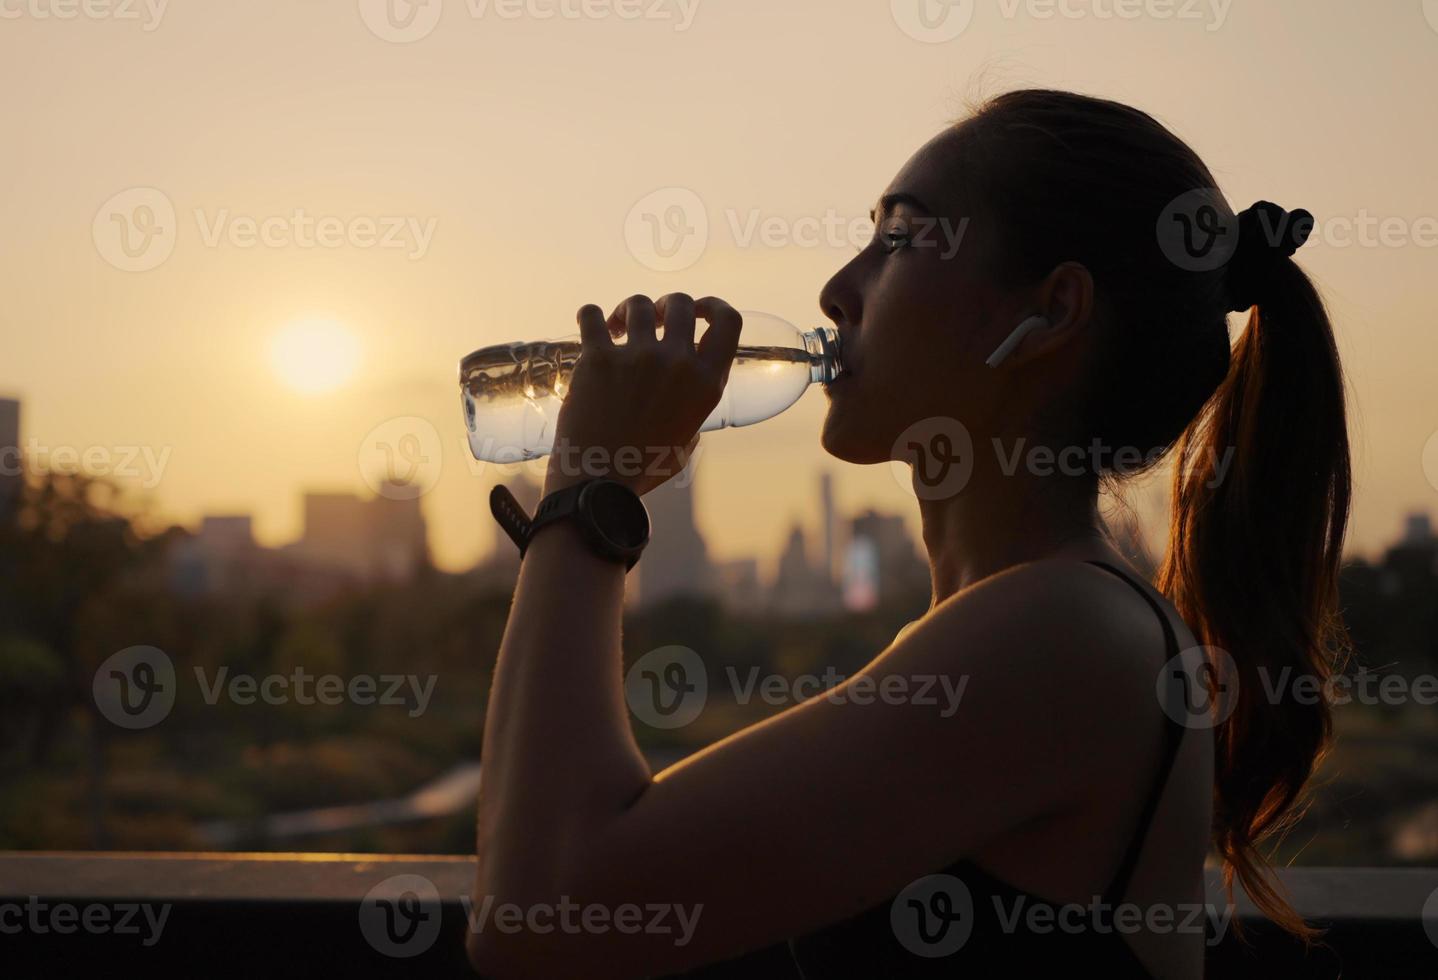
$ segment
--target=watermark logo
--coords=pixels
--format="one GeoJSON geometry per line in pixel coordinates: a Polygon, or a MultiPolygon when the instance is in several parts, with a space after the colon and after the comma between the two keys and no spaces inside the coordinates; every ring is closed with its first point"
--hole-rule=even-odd
{"type": "Polygon", "coordinates": [[[689,268],[701,258],[708,244],[709,230],[708,215],[702,200],[693,190],[682,187],[668,187],[654,191],[637,201],[628,212],[624,224],[624,239],[630,254],[642,264],[653,271],[672,272],[689,268]]]}
{"type": "Polygon", "coordinates": [[[1199,188],[1182,194],[1169,203],[1160,214],[1156,224],[1156,236],[1163,255],[1176,266],[1189,272],[1209,272],[1224,266],[1231,258],[1236,248],[1239,235],[1239,221],[1217,188],[1199,188]]]}
{"type": "Polygon", "coordinates": [[[1421,458],[1423,470],[1428,482],[1434,489],[1438,491],[1438,430],[1435,430],[1428,438],[1424,445],[1421,458]]]}
{"type": "Polygon", "coordinates": [[[911,883],[896,896],[891,905],[890,924],[895,937],[904,948],[915,955],[926,958],[938,958],[953,955],[969,940],[973,930],[974,908],[972,896],[967,886],[957,877],[946,874],[936,874],[921,878],[911,883]]]}
{"type": "Polygon", "coordinates": [[[412,416],[389,419],[374,428],[361,441],[358,456],[358,468],[365,483],[376,495],[395,500],[409,500],[418,498],[431,491],[437,483],[442,469],[442,440],[435,426],[425,418],[412,416]]]}
{"type": "Polygon", "coordinates": [[[1174,721],[1186,728],[1204,730],[1211,729],[1227,721],[1237,707],[1239,691],[1237,668],[1233,658],[1221,648],[1209,646],[1195,646],[1182,651],[1165,664],[1156,681],[1156,696],[1165,713],[1174,721]]]}
{"type": "Polygon", "coordinates": [[[104,717],[118,727],[133,730],[150,728],[164,720],[172,710],[176,696],[177,684],[173,662],[162,650],[151,646],[137,645],[120,650],[105,660],[93,676],[92,689],[97,708],[104,717]]]}
{"type": "Polygon", "coordinates": [[[890,469],[897,485],[913,492],[920,500],[936,500],[952,498],[965,488],[973,474],[975,459],[973,440],[967,428],[957,420],[949,417],[930,417],[918,421],[904,430],[891,448],[890,469]]]}
{"type": "Polygon", "coordinates": [[[628,671],[625,681],[625,696],[630,709],[636,718],[653,728],[672,729],[683,727],[694,721],[702,711],[708,697],[708,678],[704,663],[698,653],[684,646],[672,645],[653,650],[640,657],[628,671]]]}
{"type": "Polygon", "coordinates": [[[359,921],[361,933],[372,948],[384,955],[396,958],[411,958],[422,954],[432,947],[441,931],[442,905],[438,890],[432,881],[418,874],[401,874],[385,879],[369,890],[360,904],[359,921]]]}
{"type": "Polygon", "coordinates": [[[920,42],[932,44],[948,42],[958,37],[969,28],[974,12],[974,0],[890,0],[891,15],[896,25],[909,37],[920,42]]]}
{"type": "Polygon", "coordinates": [[[103,259],[116,268],[128,272],[143,272],[156,268],[167,260],[173,251],[177,237],[177,219],[173,204],[163,192],[153,187],[134,187],[117,193],[102,204],[93,221],[92,236],[98,252],[103,259]]]}
{"type": "Polygon", "coordinates": [[[1429,940],[1433,945],[1438,946],[1438,889],[1434,889],[1426,899],[1421,912],[1421,919],[1423,928],[1429,940]]]}
{"type": "Polygon", "coordinates": [[[364,23],[375,36],[386,42],[400,44],[412,43],[428,36],[438,24],[443,12],[443,0],[359,0],[359,12],[364,23]]]}

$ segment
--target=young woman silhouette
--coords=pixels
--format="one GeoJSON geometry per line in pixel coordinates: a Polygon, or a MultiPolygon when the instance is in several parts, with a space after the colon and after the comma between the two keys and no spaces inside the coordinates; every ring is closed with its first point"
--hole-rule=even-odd
{"type": "MultiPolygon", "coordinates": [[[[849,463],[957,457],[964,479],[937,493],[932,473],[914,472],[932,578],[932,608],[845,684],[902,693],[922,677],[964,681],[961,706],[951,715],[902,697],[812,698],[653,775],[630,734],[619,638],[625,565],[597,556],[572,520],[536,532],[523,564],[486,715],[478,821],[478,896],[511,910],[507,929],[495,919],[470,926],[469,953],[479,971],[493,976],[642,976],[680,971],[782,943],[800,976],[1045,976],[1082,968],[1113,977],[1200,978],[1205,958],[1203,865],[1210,850],[1270,917],[1304,939],[1314,934],[1274,890],[1256,844],[1286,822],[1331,733],[1326,705],[1269,693],[1281,672],[1326,678],[1343,637],[1334,596],[1350,490],[1343,384],[1330,325],[1315,288],[1291,258],[1313,220],[1266,203],[1232,215],[1198,156],[1150,116],[1112,101],[1032,89],[998,96],[918,150],[881,197],[875,239],[830,280],[819,301],[841,336],[846,373],[829,386],[823,447],[849,463]],[[1110,544],[1098,511],[1099,489],[1173,449],[1172,533],[1155,592],[1110,544]],[[1226,312],[1249,311],[1243,333],[1230,351],[1226,312]]],[[[584,350],[558,424],[558,441],[610,460],[624,447],[689,447],[724,386],[742,320],[725,301],[674,294],[579,310],[584,350]],[[695,318],[710,324],[696,351],[695,318]]],[[[551,463],[546,494],[588,478],[551,463]]],[[[625,481],[640,494],[664,479],[648,474],[625,481]]]]}

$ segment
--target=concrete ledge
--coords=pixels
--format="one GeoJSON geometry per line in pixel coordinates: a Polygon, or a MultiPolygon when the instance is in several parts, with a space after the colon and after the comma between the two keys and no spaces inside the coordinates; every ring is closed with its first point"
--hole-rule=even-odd
{"type": "MultiPolygon", "coordinates": [[[[459,897],[471,891],[473,858],[411,855],[0,852],[0,957],[7,977],[104,975],[285,977],[290,976],[472,976],[462,952],[466,913],[459,897]]],[[[1225,934],[1210,956],[1210,977],[1393,978],[1438,978],[1438,921],[1423,922],[1424,911],[1438,918],[1438,869],[1302,868],[1279,873],[1293,903],[1313,923],[1329,927],[1325,948],[1305,950],[1259,917],[1245,896],[1239,895],[1236,915],[1248,932],[1246,945],[1225,934]]],[[[795,977],[783,950],[767,950],[694,973],[694,977],[795,977]]],[[[1217,908],[1226,904],[1217,873],[1210,876],[1209,901],[1217,908]]]]}

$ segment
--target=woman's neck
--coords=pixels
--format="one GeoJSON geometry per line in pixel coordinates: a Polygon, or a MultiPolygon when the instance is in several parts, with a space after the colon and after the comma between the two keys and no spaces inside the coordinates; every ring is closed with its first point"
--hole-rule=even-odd
{"type": "Polygon", "coordinates": [[[1089,481],[1007,475],[979,482],[977,473],[961,493],[942,499],[926,500],[919,496],[923,538],[930,566],[933,606],[980,580],[1015,565],[1055,555],[1062,550],[1097,554],[1106,549],[1106,538],[1098,512],[1096,487],[1089,481]]]}

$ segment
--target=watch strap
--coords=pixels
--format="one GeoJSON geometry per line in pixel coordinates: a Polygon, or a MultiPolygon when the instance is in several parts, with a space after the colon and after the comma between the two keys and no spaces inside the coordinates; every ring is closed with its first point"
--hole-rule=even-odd
{"type": "Polygon", "coordinates": [[[532,523],[519,502],[508,488],[500,483],[492,489],[489,499],[491,511],[497,522],[518,548],[522,558],[527,546],[532,530],[532,523]]]}
{"type": "Polygon", "coordinates": [[[534,534],[545,525],[573,516],[578,513],[580,495],[589,481],[583,481],[563,488],[547,495],[541,501],[530,523],[527,540],[532,540],[534,534]]]}

